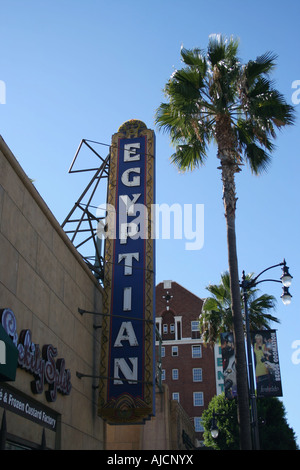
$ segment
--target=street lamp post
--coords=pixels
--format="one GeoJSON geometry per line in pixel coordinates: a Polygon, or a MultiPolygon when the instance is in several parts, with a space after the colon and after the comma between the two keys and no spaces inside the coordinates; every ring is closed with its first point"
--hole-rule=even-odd
{"type": "Polygon", "coordinates": [[[248,309],[248,297],[249,281],[247,281],[245,277],[245,273],[243,270],[242,281],[241,285],[243,289],[243,299],[245,312],[246,334],[247,353],[248,363],[249,385],[249,391],[250,405],[251,415],[252,437],[252,444],[253,450],[259,450],[259,438],[258,433],[257,412],[257,408],[255,391],[254,378],[252,356],[251,348],[250,325],[248,309]]]}
{"type": "Polygon", "coordinates": [[[247,281],[244,270],[242,276],[242,281],[240,285],[242,289],[245,314],[246,332],[247,353],[248,359],[249,383],[251,417],[251,419],[253,442],[252,444],[253,450],[259,450],[259,441],[258,426],[257,411],[253,367],[251,346],[250,327],[250,323],[248,309],[248,290],[251,288],[256,286],[260,283],[269,281],[282,283],[283,287],[283,291],[281,298],[284,304],[287,305],[291,302],[292,297],[288,290],[291,284],[292,277],[289,273],[285,260],[280,263],[266,268],[253,279],[248,280],[247,281]],[[281,265],[283,273],[280,280],[270,279],[258,280],[263,273],[281,265]]]}

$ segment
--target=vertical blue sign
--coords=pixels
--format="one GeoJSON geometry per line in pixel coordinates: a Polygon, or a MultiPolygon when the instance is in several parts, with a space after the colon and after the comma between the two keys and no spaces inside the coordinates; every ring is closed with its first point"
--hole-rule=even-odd
{"type": "Polygon", "coordinates": [[[112,138],[107,209],[110,213],[110,219],[114,224],[114,229],[108,231],[105,248],[104,313],[109,316],[104,317],[102,328],[102,339],[100,364],[99,415],[111,423],[139,423],[148,418],[154,413],[154,344],[155,340],[154,301],[155,282],[154,269],[154,245],[152,211],[154,203],[154,134],[141,121],[127,121],[112,138]]]}

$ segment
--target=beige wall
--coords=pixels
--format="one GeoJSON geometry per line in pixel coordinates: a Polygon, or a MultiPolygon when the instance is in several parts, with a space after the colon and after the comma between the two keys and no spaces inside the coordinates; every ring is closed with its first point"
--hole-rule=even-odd
{"type": "Polygon", "coordinates": [[[106,450],[164,450],[171,449],[170,418],[170,404],[168,388],[163,386],[163,392],[158,394],[158,389],[156,389],[155,416],[141,425],[132,425],[128,426],[124,425],[123,426],[106,424],[106,450]]]}
{"type": "MultiPolygon", "coordinates": [[[[56,401],[52,404],[46,401],[45,394],[33,395],[30,388],[32,376],[18,367],[16,381],[9,384],[14,388],[56,411],[61,416],[61,429],[56,433],[46,429],[46,441],[48,446],[52,448],[56,446],[65,449],[103,449],[103,421],[96,415],[97,401],[96,392],[93,388],[93,379],[87,378],[79,380],[76,376],[76,371],[94,375],[98,373],[99,343],[101,331],[93,329],[93,324],[101,321],[99,317],[78,314],[78,307],[92,311],[100,311],[102,295],[96,281],[77,252],[1,137],[0,140],[0,308],[11,308],[16,316],[18,333],[23,329],[30,329],[32,333],[32,341],[40,345],[51,344],[58,349],[58,356],[65,359],[67,368],[71,370],[72,391],[68,397],[58,393],[56,401]]],[[[41,426],[7,411],[7,432],[30,441],[40,443],[41,437],[41,426]]],[[[4,411],[0,406],[0,420],[4,411]]]]}
{"type": "Polygon", "coordinates": [[[181,406],[176,401],[170,400],[169,389],[165,384],[161,392],[156,388],[155,416],[142,425],[122,426],[106,425],[106,450],[186,450],[182,437],[182,431],[186,432],[194,446],[196,443],[196,439],[193,425],[189,418],[181,406]]]}

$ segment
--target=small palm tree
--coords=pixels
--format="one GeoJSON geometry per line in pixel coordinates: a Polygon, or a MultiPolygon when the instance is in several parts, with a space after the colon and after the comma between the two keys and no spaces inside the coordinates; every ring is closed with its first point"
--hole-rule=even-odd
{"type": "Polygon", "coordinates": [[[181,56],[184,67],[174,72],[165,87],[167,102],[160,105],[156,112],[155,121],[159,128],[168,132],[172,142],[176,149],[171,159],[182,170],[191,170],[204,164],[210,142],[215,141],[217,146],[217,156],[220,162],[227,233],[228,256],[233,322],[233,329],[236,351],[237,387],[240,427],[241,449],[251,449],[251,438],[247,381],[247,372],[240,295],[235,223],[236,198],[235,174],[240,172],[245,161],[249,164],[251,170],[256,174],[267,168],[270,161],[270,155],[274,149],[273,141],[277,130],[294,122],[294,108],[286,103],[282,95],[274,87],[268,75],[274,70],[276,57],[271,53],[266,53],[244,65],[238,59],[238,41],[232,38],[228,40],[219,35],[214,35],[209,41],[206,53],[198,48],[190,50],[181,48],[181,56]]]}
{"type": "MultiPolygon", "coordinates": [[[[204,343],[217,343],[220,339],[220,333],[228,331],[232,331],[232,316],[229,273],[226,272],[221,275],[221,283],[218,285],[211,284],[205,288],[210,292],[211,296],[206,298],[202,308],[202,312],[200,318],[200,329],[204,343]]],[[[250,330],[270,329],[270,322],[280,323],[279,319],[267,312],[275,308],[276,300],[274,296],[266,294],[258,296],[258,289],[253,288],[248,291],[248,307],[250,330]]],[[[247,280],[251,280],[254,274],[248,274],[246,277],[247,280]]],[[[241,303],[243,311],[243,301],[241,295],[241,303]]]]}

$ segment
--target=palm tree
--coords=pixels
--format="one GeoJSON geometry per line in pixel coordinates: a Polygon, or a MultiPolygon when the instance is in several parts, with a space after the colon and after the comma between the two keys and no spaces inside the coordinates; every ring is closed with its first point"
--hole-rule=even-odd
{"type": "MultiPolygon", "coordinates": [[[[202,308],[202,312],[200,318],[200,329],[204,343],[217,343],[220,338],[220,333],[228,331],[232,331],[232,316],[229,273],[226,272],[221,275],[221,282],[219,285],[211,284],[205,288],[210,292],[211,296],[206,298],[202,308]]],[[[248,291],[248,307],[250,330],[270,329],[270,321],[280,323],[279,319],[267,312],[275,308],[276,300],[274,296],[266,294],[258,296],[258,289],[253,288],[248,291]]],[[[248,274],[245,279],[250,281],[253,277],[253,274],[248,274]]],[[[241,295],[240,301],[243,307],[243,300],[241,295]]]]}
{"type": "Polygon", "coordinates": [[[274,88],[269,76],[275,66],[275,55],[269,52],[243,65],[238,58],[238,41],[232,38],[228,40],[219,35],[210,36],[206,54],[198,48],[190,50],[181,48],[181,56],[184,67],[174,72],[165,86],[166,103],[161,103],[156,112],[155,121],[159,128],[168,132],[176,151],[171,158],[173,163],[183,170],[191,170],[204,164],[210,142],[214,140],[217,146],[217,156],[220,162],[227,233],[228,256],[233,322],[233,329],[236,351],[237,387],[241,445],[241,449],[251,449],[251,438],[247,382],[247,374],[240,295],[235,223],[236,200],[235,174],[240,171],[245,160],[256,175],[270,164],[270,155],[274,149],[273,140],[276,135],[276,130],[294,122],[294,108],[286,103],[282,95],[274,88]]]}

